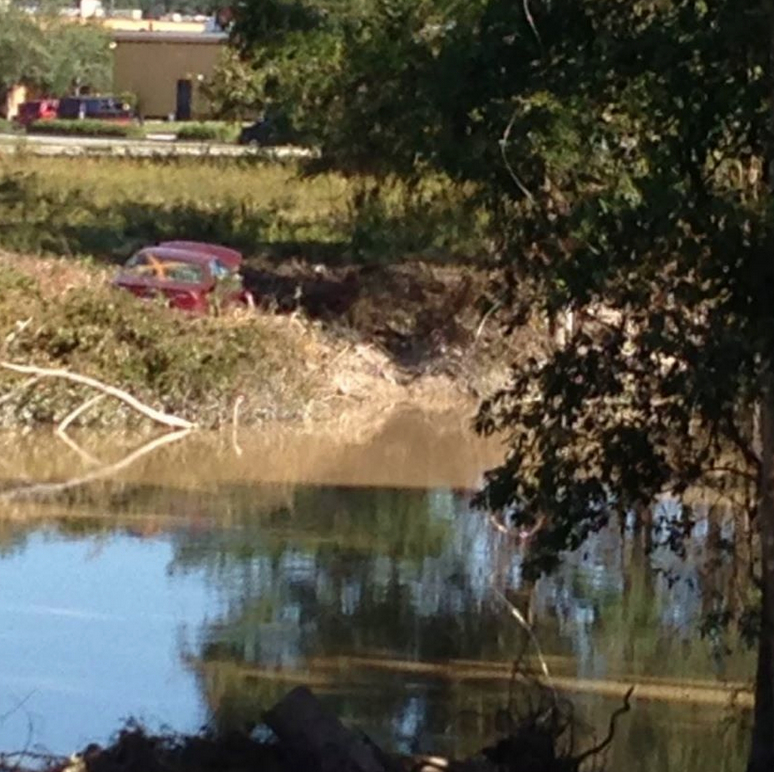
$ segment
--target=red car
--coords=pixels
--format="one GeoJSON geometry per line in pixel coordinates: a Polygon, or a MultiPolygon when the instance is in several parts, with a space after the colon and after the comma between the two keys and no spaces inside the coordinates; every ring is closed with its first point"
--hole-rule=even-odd
{"type": "Polygon", "coordinates": [[[240,304],[250,307],[254,305],[251,293],[245,289],[239,270],[242,260],[241,254],[228,248],[196,242],[163,242],[157,246],[147,247],[134,254],[121,269],[114,281],[115,285],[143,298],[166,297],[171,307],[195,313],[206,313],[214,309],[240,304]]]}

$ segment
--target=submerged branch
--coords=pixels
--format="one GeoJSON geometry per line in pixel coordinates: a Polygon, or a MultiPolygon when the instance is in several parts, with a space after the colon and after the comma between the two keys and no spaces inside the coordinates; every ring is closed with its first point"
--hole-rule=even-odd
{"type": "Polygon", "coordinates": [[[631,686],[623,697],[624,704],[615,711],[613,713],[610,718],[608,733],[605,739],[600,743],[581,754],[574,760],[579,767],[586,759],[598,754],[608,747],[614,738],[615,727],[617,719],[622,715],[630,711],[631,707],[630,703],[630,699],[634,691],[635,687],[631,686]]]}

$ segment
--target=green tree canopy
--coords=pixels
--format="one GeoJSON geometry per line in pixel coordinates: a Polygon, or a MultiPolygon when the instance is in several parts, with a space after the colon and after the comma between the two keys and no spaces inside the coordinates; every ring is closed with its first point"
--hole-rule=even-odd
{"type": "Polygon", "coordinates": [[[4,91],[17,84],[23,84],[46,95],[63,96],[83,87],[99,92],[109,90],[112,80],[112,60],[109,48],[110,38],[108,32],[94,24],[81,24],[60,17],[54,13],[32,15],[12,6],[0,11],[0,91],[4,91]]]}
{"type": "MultiPolygon", "coordinates": [[[[552,567],[564,549],[577,547],[616,512],[626,512],[668,492],[680,496],[692,484],[751,485],[753,518],[761,534],[763,607],[752,771],[774,769],[774,263],[774,214],[769,183],[772,160],[772,8],[763,0],[471,0],[375,0],[362,17],[289,32],[257,69],[273,68],[276,90],[298,121],[307,121],[321,142],[325,162],[340,169],[413,179],[435,170],[466,186],[487,208],[500,269],[496,292],[511,311],[510,328],[533,323],[537,315],[571,312],[576,322],[568,344],[547,346],[514,370],[512,384],[484,404],[478,421],[481,431],[506,433],[511,448],[504,464],[489,475],[482,503],[510,512],[519,525],[536,529],[529,556],[534,572],[552,567]],[[325,33],[335,54],[308,76],[303,69],[317,56],[297,41],[325,33]]],[[[255,34],[237,17],[242,50],[255,34]]]]}

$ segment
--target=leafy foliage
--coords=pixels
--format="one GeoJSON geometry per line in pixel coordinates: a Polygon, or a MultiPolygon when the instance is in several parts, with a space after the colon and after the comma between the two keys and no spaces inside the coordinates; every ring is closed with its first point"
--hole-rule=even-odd
{"type": "Polygon", "coordinates": [[[109,45],[110,40],[108,32],[99,26],[88,24],[75,24],[62,19],[53,13],[41,13],[34,16],[12,5],[0,11],[0,93],[17,84],[22,84],[47,95],[62,96],[82,88],[88,88],[97,92],[108,89],[112,81],[112,66],[109,45]]]}
{"type": "Polygon", "coordinates": [[[177,140],[188,140],[209,141],[232,142],[236,139],[239,131],[239,126],[235,124],[230,124],[219,122],[193,122],[184,124],[177,129],[176,136],[177,140]]]}
{"type": "MultiPolygon", "coordinates": [[[[667,490],[679,494],[721,465],[736,472],[729,485],[754,479],[758,466],[748,409],[762,393],[774,339],[771,199],[764,186],[764,152],[769,141],[768,14],[761,2],[636,2],[565,0],[533,3],[378,0],[356,17],[346,16],[287,33],[258,70],[271,68],[293,103],[287,108],[320,139],[325,163],[353,174],[403,178],[411,184],[439,171],[486,210],[491,243],[501,269],[496,301],[511,309],[511,329],[571,310],[578,322],[570,345],[550,347],[514,372],[513,385],[483,405],[478,425],[483,432],[508,431],[512,448],[507,463],[490,477],[485,501],[512,512],[524,527],[542,523],[532,556],[534,570],[551,566],[561,548],[576,546],[616,508],[626,511],[667,490]],[[338,56],[326,70],[319,68],[312,95],[297,86],[296,74],[315,59],[314,43],[303,58],[297,39],[314,40],[325,34],[338,56]]],[[[243,47],[258,38],[248,18],[237,15],[236,36],[243,47]]]]}

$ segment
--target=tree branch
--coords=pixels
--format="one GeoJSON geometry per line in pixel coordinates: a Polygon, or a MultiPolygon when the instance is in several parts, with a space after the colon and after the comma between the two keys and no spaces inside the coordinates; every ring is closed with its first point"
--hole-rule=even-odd
{"type": "Polygon", "coordinates": [[[194,423],[182,418],[159,411],[145,404],[127,392],[104,383],[94,378],[60,369],[46,368],[0,361],[0,367],[13,372],[37,376],[43,378],[56,378],[91,387],[125,403],[141,414],[156,422],[171,428],[186,429],[190,430],[196,427],[194,423]]]}

